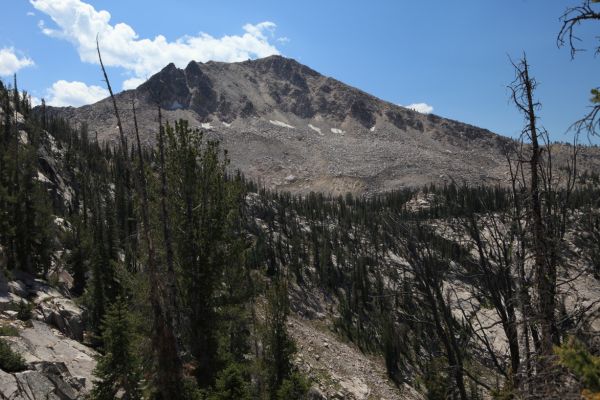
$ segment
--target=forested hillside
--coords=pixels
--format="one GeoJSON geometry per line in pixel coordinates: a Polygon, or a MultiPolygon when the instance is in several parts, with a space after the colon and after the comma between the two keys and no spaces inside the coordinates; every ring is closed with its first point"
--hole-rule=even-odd
{"type": "MultiPolygon", "coordinates": [[[[386,398],[468,399],[491,398],[578,398],[582,392],[592,399],[599,390],[598,332],[600,288],[600,181],[596,171],[577,171],[575,160],[559,169],[551,166],[552,147],[540,143],[537,164],[523,162],[524,153],[506,154],[512,176],[508,185],[469,187],[451,183],[440,188],[432,185],[364,198],[350,195],[335,197],[314,193],[303,196],[268,191],[228,169],[227,151],[182,120],[172,123],[163,122],[159,108],[154,132],[156,148],[140,145],[134,101],[130,104],[136,141],[130,144],[122,133],[116,146],[101,144],[83,125],[75,128],[59,117],[48,117],[44,104],[32,114],[27,94],[18,92],[16,80],[10,87],[1,86],[0,197],[0,263],[7,281],[14,281],[22,272],[61,288],[83,311],[81,334],[71,336],[99,352],[89,395],[94,399],[221,399],[386,398]],[[328,347],[346,348],[344,342],[376,360],[383,359],[387,376],[375,387],[367,375],[340,377],[332,357],[324,366],[328,347]],[[314,329],[313,337],[331,337],[323,344],[305,340],[301,329],[314,329]]],[[[3,315],[3,330],[18,334],[37,313],[35,298],[20,300],[18,313],[3,315]]],[[[8,337],[0,351],[0,368],[17,376],[34,367],[18,357],[19,348],[8,337]]],[[[51,320],[47,321],[66,334],[74,332],[51,320]]]]}

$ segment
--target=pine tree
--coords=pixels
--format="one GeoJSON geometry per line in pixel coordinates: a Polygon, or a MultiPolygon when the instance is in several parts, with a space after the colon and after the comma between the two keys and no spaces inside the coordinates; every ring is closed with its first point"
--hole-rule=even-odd
{"type": "Polygon", "coordinates": [[[272,286],[267,293],[267,302],[264,343],[264,359],[267,377],[267,381],[272,400],[275,399],[278,391],[285,379],[289,377],[292,372],[292,357],[296,350],[293,340],[289,337],[286,327],[287,318],[289,314],[289,302],[286,282],[280,278],[272,282],[272,286]]]}
{"type": "Polygon", "coordinates": [[[91,396],[93,400],[112,400],[117,398],[117,392],[122,400],[137,400],[142,398],[140,387],[141,370],[133,348],[134,339],[132,327],[128,316],[129,312],[126,301],[119,297],[107,311],[102,324],[103,354],[100,358],[93,374],[100,380],[95,383],[91,396]]]}
{"type": "Polygon", "coordinates": [[[209,400],[248,400],[252,399],[249,387],[249,383],[244,375],[242,367],[238,364],[231,364],[220,372],[217,377],[213,393],[209,396],[209,400]]]}

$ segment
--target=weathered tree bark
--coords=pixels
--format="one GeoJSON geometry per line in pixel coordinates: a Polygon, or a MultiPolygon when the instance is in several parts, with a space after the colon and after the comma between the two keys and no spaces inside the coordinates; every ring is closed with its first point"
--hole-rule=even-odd
{"type": "Polygon", "coordinates": [[[540,194],[540,179],[539,174],[541,149],[539,143],[539,134],[536,124],[535,104],[533,98],[534,84],[529,75],[529,68],[525,57],[521,62],[520,78],[524,86],[527,104],[528,129],[531,142],[530,177],[530,196],[533,225],[533,245],[535,277],[538,299],[538,309],[541,338],[540,343],[540,355],[544,358],[552,356],[553,352],[555,318],[554,314],[556,306],[555,296],[556,286],[556,266],[552,263],[548,263],[546,259],[547,249],[544,223],[542,215],[542,204],[540,194]]]}

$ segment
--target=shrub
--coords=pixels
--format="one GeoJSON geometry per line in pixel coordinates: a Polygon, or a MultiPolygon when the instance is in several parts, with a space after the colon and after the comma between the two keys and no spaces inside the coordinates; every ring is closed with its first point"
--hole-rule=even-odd
{"type": "Polygon", "coordinates": [[[9,345],[4,339],[0,339],[0,367],[3,371],[8,372],[18,372],[27,369],[27,367],[24,360],[20,354],[12,350],[9,345]]]}
{"type": "Polygon", "coordinates": [[[575,374],[585,387],[584,394],[584,398],[596,399],[600,393],[600,357],[592,355],[581,342],[574,338],[570,338],[561,346],[554,349],[559,358],[559,364],[568,369],[575,374]]]}
{"type": "Polygon", "coordinates": [[[17,312],[17,318],[22,321],[29,321],[32,317],[32,312],[33,306],[29,303],[22,300],[19,304],[19,306],[17,312]]]}
{"type": "Polygon", "coordinates": [[[18,329],[10,325],[1,325],[0,328],[0,336],[18,336],[18,329]]]}

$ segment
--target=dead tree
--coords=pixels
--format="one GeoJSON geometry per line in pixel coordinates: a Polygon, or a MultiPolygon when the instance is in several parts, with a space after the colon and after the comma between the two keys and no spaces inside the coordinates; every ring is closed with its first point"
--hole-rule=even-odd
{"type": "MultiPolygon", "coordinates": [[[[564,257],[566,248],[564,239],[569,213],[570,198],[575,186],[577,174],[577,135],[568,161],[556,169],[553,163],[553,146],[550,142],[548,132],[539,126],[536,113],[541,105],[533,99],[537,81],[530,76],[527,58],[523,56],[519,63],[513,63],[516,74],[515,80],[511,85],[512,100],[525,119],[525,126],[522,132],[521,140],[527,142],[517,153],[517,164],[522,172],[519,185],[527,190],[523,204],[527,208],[524,217],[528,244],[523,255],[532,254],[533,290],[531,298],[524,292],[525,298],[521,302],[534,298],[535,310],[532,321],[525,313],[524,317],[536,348],[535,379],[535,387],[556,385],[554,355],[553,346],[559,344],[563,333],[557,323],[558,267],[564,257]]],[[[519,199],[515,189],[515,200],[519,199]]],[[[524,305],[523,312],[529,311],[524,305]]]]}
{"type": "Polygon", "coordinates": [[[524,55],[519,63],[513,63],[517,77],[510,87],[514,104],[525,117],[526,125],[521,134],[530,141],[529,156],[526,161],[529,165],[529,194],[530,208],[528,217],[531,222],[532,244],[532,252],[534,260],[534,270],[537,299],[537,322],[540,327],[540,361],[544,364],[544,359],[550,358],[553,354],[553,344],[557,343],[555,318],[556,300],[556,265],[548,259],[549,247],[549,239],[546,235],[546,228],[542,213],[542,207],[540,173],[542,163],[540,159],[542,150],[540,144],[543,133],[537,126],[537,120],[536,111],[541,105],[534,100],[534,92],[537,85],[535,80],[529,76],[529,66],[524,55]]]}
{"type": "Polygon", "coordinates": [[[443,290],[444,272],[447,268],[447,260],[443,260],[433,247],[436,236],[425,227],[418,224],[414,226],[407,226],[403,228],[407,242],[400,245],[398,251],[408,262],[408,271],[413,278],[416,285],[415,290],[417,294],[427,308],[431,318],[431,323],[445,351],[449,369],[460,399],[467,400],[468,398],[465,382],[465,374],[472,378],[465,369],[463,355],[465,350],[457,337],[457,333],[460,328],[453,315],[443,290]]]}
{"type": "MultiPolygon", "coordinates": [[[[576,36],[575,29],[581,24],[588,21],[600,21],[600,13],[596,9],[592,8],[592,3],[599,3],[599,0],[584,0],[581,5],[567,8],[560,18],[562,25],[557,37],[557,44],[559,48],[568,45],[572,59],[577,53],[584,50],[577,47],[576,43],[580,41],[580,37],[576,36]]],[[[596,135],[600,134],[600,88],[596,88],[591,91],[594,96],[590,111],[581,119],[575,122],[572,127],[578,133],[585,131],[589,135],[596,135]]],[[[600,54],[600,44],[595,49],[596,55],[600,54]]]]}
{"type": "MultiPolygon", "coordinates": [[[[150,289],[149,298],[153,314],[152,344],[156,353],[156,371],[154,382],[157,398],[163,400],[181,398],[183,387],[182,365],[177,347],[177,343],[168,309],[163,303],[165,295],[162,285],[162,279],[155,251],[150,224],[149,209],[149,199],[142,151],[135,110],[135,103],[133,105],[134,124],[137,142],[139,163],[139,169],[142,204],[141,208],[144,237],[147,246],[148,254],[147,265],[150,289]]],[[[112,91],[106,71],[102,61],[98,40],[97,41],[97,49],[100,63],[113,105],[121,140],[121,150],[123,154],[124,162],[128,164],[128,158],[126,148],[126,143],[115,97],[112,91]]]]}

